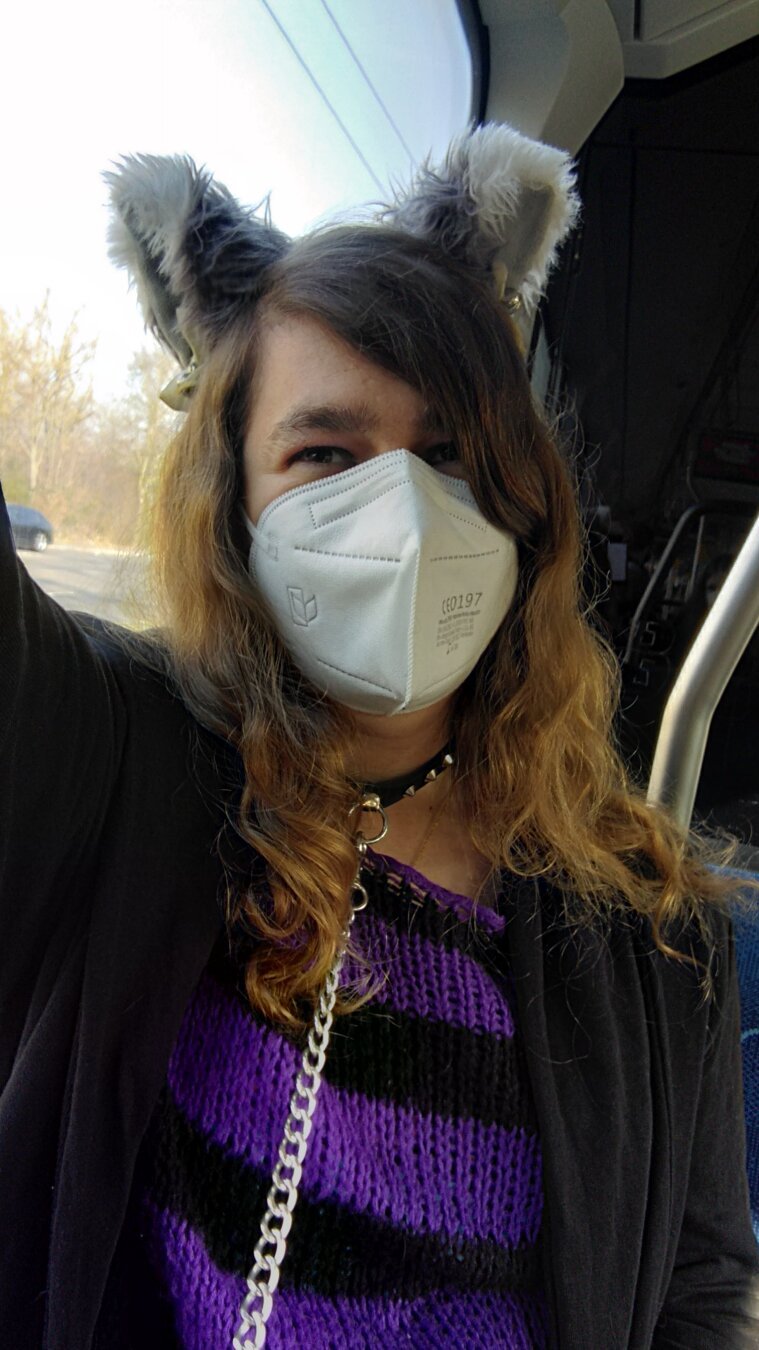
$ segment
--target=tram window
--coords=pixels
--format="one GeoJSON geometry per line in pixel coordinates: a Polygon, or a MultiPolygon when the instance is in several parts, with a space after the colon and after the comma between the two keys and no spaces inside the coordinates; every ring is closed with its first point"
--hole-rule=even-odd
{"type": "Polygon", "coordinates": [[[170,433],[173,418],[155,399],[171,367],[142,329],[134,296],[107,258],[104,169],[123,153],[189,154],[252,206],[269,199],[272,219],[295,236],[317,221],[388,196],[392,179],[403,179],[426,154],[438,155],[473,116],[474,68],[457,0],[383,0],[215,0],[137,0],[119,13],[92,0],[74,0],[63,9],[46,1],[16,7],[0,99],[4,126],[15,129],[6,141],[5,181],[14,183],[17,207],[0,221],[0,365],[5,395],[0,402],[0,472],[7,501],[40,510],[51,523],[53,544],[41,558],[26,552],[23,557],[64,604],[105,613],[95,580],[79,587],[72,567],[56,581],[55,562],[66,545],[128,548],[134,544],[140,493],[150,479],[152,461],[170,433]],[[51,386],[61,394],[41,437],[38,422],[42,388],[49,406],[51,386]]]}

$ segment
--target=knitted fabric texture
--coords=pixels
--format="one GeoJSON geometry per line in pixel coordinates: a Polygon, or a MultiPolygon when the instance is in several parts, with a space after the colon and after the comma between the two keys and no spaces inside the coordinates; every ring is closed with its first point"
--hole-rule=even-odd
{"type": "MultiPolygon", "coordinates": [[[[474,1347],[531,1350],[547,1344],[546,1319],[538,1252],[542,1210],[541,1155],[523,1051],[515,1030],[499,938],[505,919],[433,885],[408,867],[370,855],[367,882],[370,905],[355,918],[354,946],[386,980],[368,1004],[334,1024],[287,1253],[268,1328],[267,1346],[320,1350],[377,1346],[474,1347]]],[[[230,1350],[300,1055],[300,1046],[250,1011],[228,957],[218,949],[188,1008],[170,1062],[165,1088],[142,1148],[135,1191],[141,1243],[173,1314],[178,1344],[185,1350],[230,1350]]]]}

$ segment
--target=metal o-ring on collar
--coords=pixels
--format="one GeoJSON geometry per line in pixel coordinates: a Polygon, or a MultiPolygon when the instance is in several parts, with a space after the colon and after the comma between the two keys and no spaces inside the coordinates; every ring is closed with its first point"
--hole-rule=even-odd
{"type": "Polygon", "coordinates": [[[361,813],[378,814],[380,819],[380,827],[377,833],[372,836],[365,836],[361,831],[357,832],[354,841],[358,856],[356,872],[351,886],[352,908],[354,914],[366,908],[368,904],[368,894],[361,880],[362,865],[368,847],[381,842],[388,833],[388,822],[386,813],[377,793],[364,793],[358,806],[354,809],[361,813]]]}

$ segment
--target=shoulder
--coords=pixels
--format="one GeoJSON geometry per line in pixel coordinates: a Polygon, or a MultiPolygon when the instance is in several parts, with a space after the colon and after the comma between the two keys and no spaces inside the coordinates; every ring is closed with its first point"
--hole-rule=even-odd
{"type": "Polygon", "coordinates": [[[173,675],[168,645],[159,631],[141,633],[84,612],[72,611],[70,615],[85,640],[91,655],[101,668],[109,682],[117,687],[131,722],[144,717],[161,718],[169,724],[192,723],[194,719],[182,699],[181,692],[173,675]]]}
{"type": "Polygon", "coordinates": [[[631,947],[652,1023],[658,1027],[658,1035],[673,1066],[678,1065],[680,1072],[696,1071],[696,1067],[709,1062],[718,1046],[731,1038],[737,1043],[739,1033],[740,1001],[736,964],[735,934],[730,902],[702,902],[697,917],[682,917],[670,923],[656,942],[651,921],[636,914],[629,923],[631,947]]]}
{"type": "Polygon", "coordinates": [[[202,723],[187,705],[175,675],[168,642],[160,630],[141,633],[82,612],[74,612],[71,617],[75,620],[93,653],[107,670],[110,679],[118,686],[127,714],[127,756],[150,764],[157,779],[164,781],[173,773],[191,771],[191,777],[201,790],[217,799],[219,791],[235,794],[240,788],[240,759],[228,740],[202,723]]]}
{"type": "Polygon", "coordinates": [[[540,898],[543,959],[555,978],[572,983],[587,983],[606,990],[612,1003],[620,1005],[640,989],[649,1018],[679,1029],[695,1043],[704,1036],[708,1040],[723,1017],[734,1015],[738,1000],[734,932],[729,898],[722,902],[699,902],[696,915],[684,913],[676,917],[657,935],[651,918],[622,903],[600,914],[592,912],[580,897],[564,895],[558,888],[541,881],[535,889],[540,898]],[[697,1025],[701,1030],[701,1037],[694,1035],[697,1025]]]}
{"type": "Polygon", "coordinates": [[[171,692],[169,680],[170,665],[165,644],[161,642],[159,633],[143,634],[113,622],[82,611],[70,611],[70,617],[76,624],[94,654],[119,677],[151,682],[160,688],[162,684],[167,694],[171,692]]]}

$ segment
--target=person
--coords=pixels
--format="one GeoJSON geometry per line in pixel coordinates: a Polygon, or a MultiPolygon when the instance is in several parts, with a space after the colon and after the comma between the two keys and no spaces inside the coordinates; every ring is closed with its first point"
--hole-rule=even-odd
{"type": "Polygon", "coordinates": [[[3,897],[2,1310],[4,1344],[62,1350],[104,1347],[394,1346],[710,1350],[758,1343],[750,1306],[758,1269],[746,1189],[734,957],[722,883],[697,850],[628,783],[611,738],[616,672],[581,595],[582,538],[571,473],[530,393],[522,334],[562,239],[578,217],[573,171],[566,156],[500,125],[469,131],[374,219],[325,227],[292,242],[186,159],[132,156],[111,173],[114,254],[135,280],[148,323],[183,367],[164,395],[184,416],[163,466],[152,550],[160,623],[137,633],[62,611],[33,584],[2,531],[0,893],[3,897]]]}

